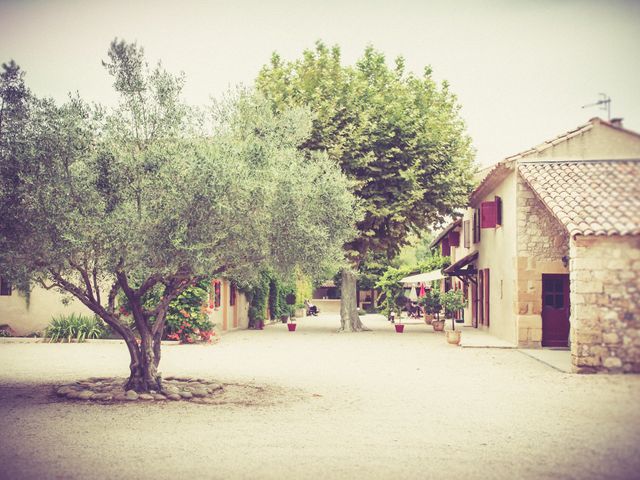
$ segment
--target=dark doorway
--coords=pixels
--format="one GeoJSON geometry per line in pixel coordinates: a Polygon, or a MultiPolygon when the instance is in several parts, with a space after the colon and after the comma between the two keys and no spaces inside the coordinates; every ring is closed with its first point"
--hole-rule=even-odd
{"type": "Polygon", "coordinates": [[[567,347],[570,327],[569,278],[569,274],[542,274],[542,346],[557,347],[567,347]]]}

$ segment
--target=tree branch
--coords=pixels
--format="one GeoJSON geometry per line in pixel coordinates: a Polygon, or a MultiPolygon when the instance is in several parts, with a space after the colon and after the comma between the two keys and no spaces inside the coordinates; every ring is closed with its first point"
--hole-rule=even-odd
{"type": "Polygon", "coordinates": [[[49,272],[56,283],[56,286],[65,290],[73,295],[92,311],[96,314],[112,327],[126,340],[134,340],[133,334],[130,328],[120,322],[118,318],[115,315],[111,314],[100,305],[90,299],[83,290],[67,280],[58,272],[49,268],[49,272]]]}
{"type": "Polygon", "coordinates": [[[118,281],[116,280],[113,284],[110,290],[108,298],[108,303],[107,307],[108,311],[112,314],[114,314],[115,310],[115,302],[117,294],[117,293],[120,288],[118,281]]]}
{"type": "Polygon", "coordinates": [[[86,294],[89,299],[95,302],[96,300],[93,291],[88,273],[86,268],[81,267],[81,266],[70,259],[68,261],[71,266],[77,270],[80,274],[84,282],[86,290],[86,294]]]}

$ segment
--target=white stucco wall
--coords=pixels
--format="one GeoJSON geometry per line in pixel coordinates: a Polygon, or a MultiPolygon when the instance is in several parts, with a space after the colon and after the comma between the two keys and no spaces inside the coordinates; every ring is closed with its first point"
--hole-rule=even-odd
{"type": "Polygon", "coordinates": [[[480,243],[475,245],[479,252],[478,265],[479,270],[488,268],[490,272],[490,320],[488,330],[492,335],[513,343],[517,342],[517,331],[515,318],[516,292],[517,287],[516,248],[516,173],[512,172],[493,190],[484,196],[481,201],[492,201],[496,195],[502,198],[502,225],[492,229],[482,229],[480,243]]]}
{"type": "Polygon", "coordinates": [[[42,332],[48,325],[53,317],[59,315],[68,315],[74,313],[78,314],[93,315],[91,311],[81,303],[70,296],[64,296],[54,290],[47,290],[40,287],[33,287],[28,303],[26,297],[14,288],[11,296],[0,296],[0,324],[7,324],[19,335],[28,335],[35,332],[42,332]],[[62,303],[63,298],[70,298],[68,305],[62,303]]]}

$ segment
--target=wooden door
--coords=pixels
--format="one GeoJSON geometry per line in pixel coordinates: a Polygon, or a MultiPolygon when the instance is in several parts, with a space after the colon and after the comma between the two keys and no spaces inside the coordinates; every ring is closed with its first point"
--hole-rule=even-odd
{"type": "Polygon", "coordinates": [[[542,346],[561,347],[567,347],[570,327],[569,278],[569,274],[542,274],[542,346]]]}

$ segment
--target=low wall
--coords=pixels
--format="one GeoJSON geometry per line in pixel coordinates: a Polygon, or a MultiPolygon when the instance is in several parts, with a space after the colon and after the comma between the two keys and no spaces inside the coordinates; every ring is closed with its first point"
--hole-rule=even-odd
{"type": "Polygon", "coordinates": [[[340,313],[341,299],[313,299],[311,302],[317,306],[321,313],[340,313]]]}

